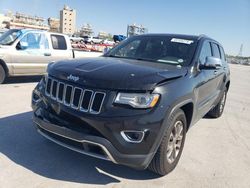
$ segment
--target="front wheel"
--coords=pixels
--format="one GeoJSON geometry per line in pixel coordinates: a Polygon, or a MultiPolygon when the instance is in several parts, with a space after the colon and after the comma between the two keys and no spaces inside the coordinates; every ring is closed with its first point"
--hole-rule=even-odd
{"type": "Polygon", "coordinates": [[[163,138],[159,147],[157,151],[148,168],[152,171],[156,173],[161,175],[165,175],[172,171],[176,166],[178,162],[182,152],[185,140],[187,125],[186,117],[183,111],[184,110],[179,109],[173,113],[169,118],[167,122],[167,124],[168,128],[164,134],[163,138]]]}
{"type": "Polygon", "coordinates": [[[1,64],[0,66],[0,84],[4,83],[4,82],[6,78],[6,74],[5,70],[1,64]]]}

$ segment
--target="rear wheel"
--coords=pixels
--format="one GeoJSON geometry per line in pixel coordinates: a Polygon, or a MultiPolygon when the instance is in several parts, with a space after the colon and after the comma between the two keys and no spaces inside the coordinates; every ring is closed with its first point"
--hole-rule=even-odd
{"type": "Polygon", "coordinates": [[[209,111],[207,115],[213,118],[217,118],[221,116],[224,110],[225,105],[227,96],[227,90],[225,89],[221,98],[218,104],[213,108],[209,111]]]}
{"type": "Polygon", "coordinates": [[[4,82],[6,78],[6,74],[5,70],[1,64],[0,66],[0,84],[4,83],[4,82]]]}
{"type": "Polygon", "coordinates": [[[176,166],[178,162],[182,152],[185,140],[187,125],[186,118],[184,112],[180,109],[179,109],[172,114],[168,120],[167,124],[168,128],[165,133],[162,140],[160,145],[157,151],[148,168],[152,171],[156,173],[161,175],[165,175],[172,171],[176,166]]]}

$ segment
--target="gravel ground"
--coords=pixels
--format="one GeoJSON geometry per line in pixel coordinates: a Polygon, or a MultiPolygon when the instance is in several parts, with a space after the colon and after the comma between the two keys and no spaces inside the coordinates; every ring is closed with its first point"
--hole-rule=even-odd
{"type": "Polygon", "coordinates": [[[250,67],[238,65],[231,65],[231,86],[228,96],[226,107],[223,116],[218,119],[202,119],[194,126],[190,130],[187,135],[185,146],[181,158],[177,167],[173,172],[164,177],[160,177],[148,171],[137,171],[130,168],[82,155],[59,146],[45,139],[37,133],[32,124],[32,114],[30,104],[32,90],[36,84],[40,77],[27,77],[10,79],[6,84],[0,86],[0,188],[19,187],[17,188],[40,187],[95,187],[99,186],[122,187],[211,187],[250,187],[250,86],[250,67]]]}

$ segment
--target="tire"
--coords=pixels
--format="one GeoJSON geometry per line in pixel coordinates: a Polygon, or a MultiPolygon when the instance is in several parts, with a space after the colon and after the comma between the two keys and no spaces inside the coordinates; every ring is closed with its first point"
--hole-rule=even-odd
{"type": "Polygon", "coordinates": [[[0,65],[0,84],[4,83],[4,82],[6,78],[6,72],[2,65],[0,65]]]}
{"type": "Polygon", "coordinates": [[[227,89],[225,89],[221,98],[218,104],[207,113],[208,116],[214,118],[219,118],[223,113],[226,101],[227,95],[227,89]]]}
{"type": "Polygon", "coordinates": [[[150,170],[162,176],[167,174],[173,170],[176,166],[180,158],[183,148],[185,140],[187,125],[186,117],[183,111],[184,110],[178,109],[171,115],[167,121],[167,125],[165,126],[169,126],[165,132],[159,147],[148,168],[150,170]],[[178,134],[174,135],[177,131],[175,130],[181,130],[177,132],[180,132],[179,137],[178,134]],[[181,125],[182,126],[182,130],[176,128],[180,126],[181,125]],[[172,154],[171,151],[171,147],[172,149],[172,154]]]}

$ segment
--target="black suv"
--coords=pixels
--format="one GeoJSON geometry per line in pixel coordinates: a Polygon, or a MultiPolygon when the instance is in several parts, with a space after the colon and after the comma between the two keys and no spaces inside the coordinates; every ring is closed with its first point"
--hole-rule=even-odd
{"type": "Polygon", "coordinates": [[[32,100],[32,105],[34,112],[34,122],[39,133],[51,140],[63,146],[81,153],[139,169],[144,169],[148,168],[159,174],[164,175],[174,169],[178,162],[183,148],[187,130],[200,119],[206,115],[216,118],[220,117],[224,108],[228,89],[230,84],[229,69],[222,46],[216,41],[205,36],[193,36],[169,34],[147,34],[131,37],[124,41],[101,57],[72,60],[67,60],[49,64],[46,76],[41,80],[33,91],[32,100]]]}

